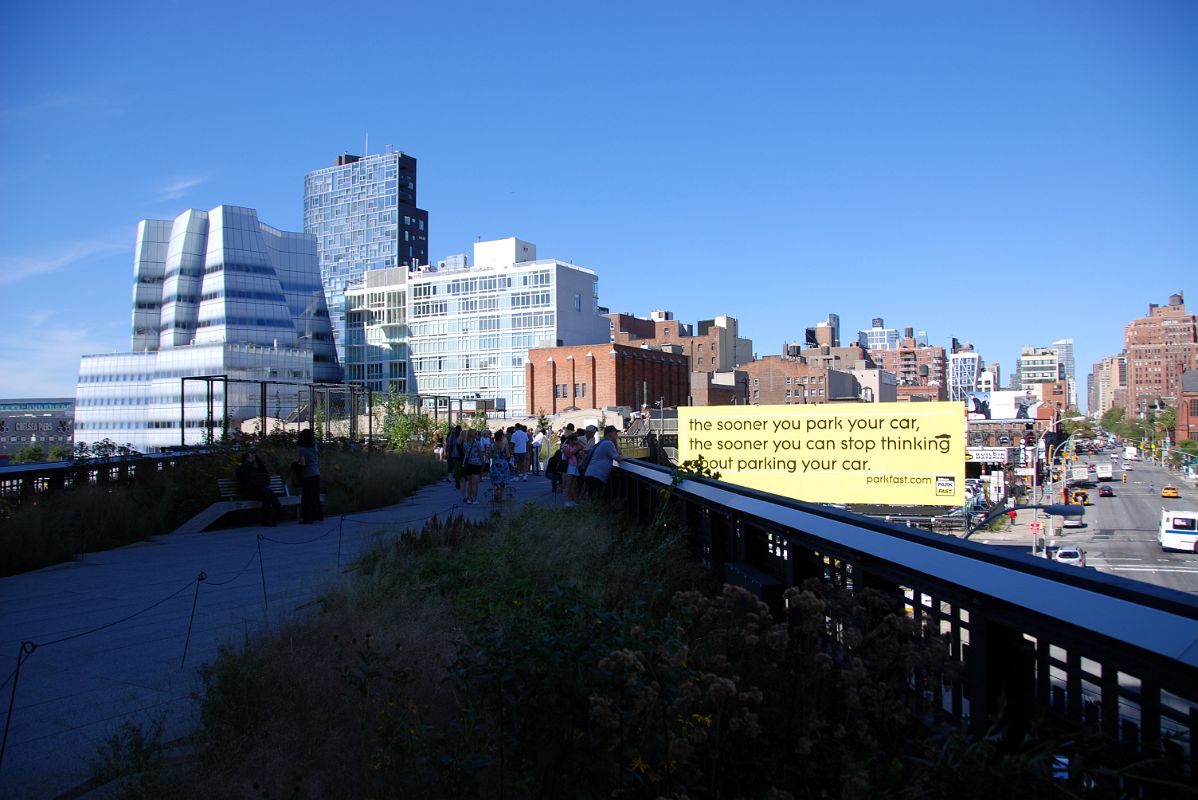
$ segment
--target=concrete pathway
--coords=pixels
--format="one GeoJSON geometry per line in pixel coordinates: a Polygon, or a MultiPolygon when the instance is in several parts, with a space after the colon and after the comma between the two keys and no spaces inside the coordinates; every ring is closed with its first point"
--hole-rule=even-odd
{"type": "MultiPolygon", "coordinates": [[[[484,478],[479,505],[463,505],[460,493],[446,481],[430,485],[398,505],[301,526],[295,523],[194,534],[173,534],[114,550],[88,554],[80,560],[0,580],[0,726],[11,713],[0,776],[0,798],[48,798],[71,792],[87,782],[96,750],[123,722],[145,724],[163,718],[165,742],[184,736],[196,729],[198,718],[199,664],[212,661],[221,645],[239,646],[267,625],[276,626],[303,611],[375,537],[421,527],[427,519],[455,514],[483,520],[497,509],[485,498],[489,484],[484,478]]],[[[544,476],[529,476],[527,482],[515,482],[515,498],[500,509],[508,512],[529,503],[560,505],[544,476]]]]}

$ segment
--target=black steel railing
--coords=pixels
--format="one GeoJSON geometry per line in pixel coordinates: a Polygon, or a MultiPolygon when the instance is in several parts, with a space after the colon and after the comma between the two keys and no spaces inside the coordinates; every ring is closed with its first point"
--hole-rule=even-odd
{"type": "Polygon", "coordinates": [[[1071,725],[1101,731],[1133,753],[1160,754],[1182,760],[1192,781],[1198,774],[1198,749],[1191,746],[1198,729],[1198,600],[1183,593],[902,526],[706,479],[675,480],[670,469],[628,458],[612,477],[628,508],[645,521],[655,518],[664,502],[674,503],[702,554],[703,563],[726,582],[746,587],[781,613],[786,589],[814,577],[854,591],[865,586],[887,592],[925,631],[947,637],[951,657],[961,662],[961,677],[942,685],[942,711],[982,732],[1003,710],[1007,724],[1023,725],[1038,708],[1071,725]]]}

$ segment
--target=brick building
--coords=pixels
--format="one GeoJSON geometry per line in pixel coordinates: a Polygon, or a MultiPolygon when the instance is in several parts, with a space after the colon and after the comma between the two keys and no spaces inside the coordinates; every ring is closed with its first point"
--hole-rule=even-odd
{"type": "Polygon", "coordinates": [[[802,359],[783,356],[766,356],[742,367],[747,379],[747,403],[756,405],[843,402],[859,401],[860,387],[858,382],[852,374],[814,365],[802,359]]]}
{"type": "Polygon", "coordinates": [[[1186,313],[1183,293],[1171,295],[1167,306],[1150,305],[1148,316],[1134,320],[1125,327],[1125,352],[1127,363],[1127,413],[1129,417],[1143,412],[1159,402],[1172,405],[1178,401],[1182,374],[1188,370],[1198,369],[1198,317],[1186,313]]]}
{"type": "Polygon", "coordinates": [[[648,318],[641,318],[625,313],[614,313],[607,315],[611,321],[611,334],[613,343],[639,346],[662,347],[679,346],[688,357],[695,372],[735,369],[753,360],[752,341],[739,337],[738,320],[723,314],[697,323],[697,329],[674,319],[672,311],[652,311],[648,318]]]}
{"type": "Polygon", "coordinates": [[[925,338],[916,336],[910,326],[890,349],[868,349],[877,367],[895,375],[899,386],[898,401],[908,399],[916,394],[929,394],[909,389],[907,399],[903,394],[903,387],[938,387],[941,391],[937,393],[940,399],[947,399],[947,359],[944,347],[927,345],[925,338]]]}
{"type": "Polygon", "coordinates": [[[1181,391],[1177,407],[1175,434],[1174,441],[1193,440],[1198,442],[1198,369],[1184,372],[1181,379],[1181,391]]]}
{"type": "Polygon", "coordinates": [[[618,406],[640,409],[642,405],[663,402],[664,408],[687,404],[690,370],[689,360],[684,353],[614,343],[529,349],[525,365],[525,379],[528,415],[553,414],[571,408],[604,408],[618,406]]]}

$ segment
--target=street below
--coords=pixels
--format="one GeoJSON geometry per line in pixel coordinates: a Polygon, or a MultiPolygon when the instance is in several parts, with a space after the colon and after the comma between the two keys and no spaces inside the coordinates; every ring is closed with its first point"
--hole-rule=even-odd
{"type": "MultiPolygon", "coordinates": [[[[1163,551],[1156,540],[1162,508],[1198,511],[1198,493],[1193,486],[1168,470],[1138,460],[1127,473],[1127,484],[1122,483],[1120,465],[1104,454],[1081,457],[1076,463],[1113,464],[1115,480],[1097,484],[1112,487],[1115,497],[1098,497],[1098,487],[1088,490],[1092,505],[1086,506],[1083,528],[1061,528],[1061,518],[1053,518],[1049,547],[1079,546],[1085,553],[1086,567],[1115,575],[1198,595],[1198,554],[1163,551]],[[1163,485],[1175,485],[1181,494],[1178,499],[1161,498],[1163,485]]],[[[1021,511],[1014,526],[995,533],[976,533],[972,540],[997,546],[1018,548],[1030,554],[1033,540],[1031,524],[1035,519],[1034,511],[1021,511]]],[[[1042,513],[1038,520],[1046,529],[1048,520],[1042,513]]],[[[1048,502],[1060,502],[1059,493],[1056,499],[1048,502]]]]}

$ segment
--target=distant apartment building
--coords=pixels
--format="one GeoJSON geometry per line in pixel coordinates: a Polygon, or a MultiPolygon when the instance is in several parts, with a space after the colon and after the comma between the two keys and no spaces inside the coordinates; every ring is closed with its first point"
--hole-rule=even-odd
{"type": "Polygon", "coordinates": [[[947,360],[944,347],[928,345],[926,334],[914,332],[909,326],[890,349],[870,349],[870,355],[878,367],[895,375],[898,383],[898,401],[904,401],[903,386],[938,387],[940,399],[947,399],[947,360]]]}
{"type": "Polygon", "coordinates": [[[689,359],[693,370],[701,372],[734,369],[753,360],[752,341],[739,336],[738,320],[725,314],[698,322],[695,328],[676,320],[671,311],[655,310],[646,319],[626,313],[609,313],[611,341],[616,343],[651,347],[680,346],[689,359]]]}
{"type": "Polygon", "coordinates": [[[860,400],[860,385],[852,374],[813,365],[802,359],[778,355],[772,355],[760,358],[742,367],[746,377],[747,404],[756,405],[783,404],[808,404],[838,402],[856,402],[860,400]]]}
{"type": "Polygon", "coordinates": [[[642,406],[673,407],[687,404],[690,373],[688,357],[683,353],[607,342],[593,344],[533,348],[528,351],[525,366],[526,405],[522,409],[530,416],[583,408],[598,409],[621,406],[638,411],[642,406]]]}
{"type": "Polygon", "coordinates": [[[914,340],[916,346],[928,346],[928,337],[925,331],[914,332],[911,328],[907,328],[901,337],[899,329],[885,327],[883,318],[873,318],[871,328],[858,332],[858,342],[864,347],[872,351],[889,350],[896,349],[903,338],[914,340]]]}
{"type": "Polygon", "coordinates": [[[405,266],[411,268],[428,263],[428,213],[417,207],[417,163],[414,157],[398,151],[362,156],[344,154],[337,157],[333,165],[309,172],[304,180],[304,231],[316,238],[321,277],[330,311],[337,348],[343,360],[347,310],[344,303],[344,292],[347,286],[359,282],[366,271],[405,266]]]}
{"type": "Polygon", "coordinates": [[[1181,375],[1189,370],[1198,368],[1198,317],[1187,313],[1182,292],[1170,296],[1167,306],[1150,305],[1147,316],[1134,320],[1126,326],[1124,339],[1128,378],[1128,415],[1141,415],[1151,408],[1164,404],[1175,404],[1179,398],[1181,375]]]}
{"type": "Polygon", "coordinates": [[[840,320],[837,314],[829,314],[825,320],[818,322],[815,326],[807,327],[805,333],[805,346],[809,348],[822,347],[840,347],[840,320]]]}
{"type": "Polygon", "coordinates": [[[896,388],[896,402],[933,402],[947,400],[947,388],[942,385],[899,384],[896,388]]]}
{"type": "Polygon", "coordinates": [[[410,359],[408,393],[491,400],[504,408],[520,410],[528,407],[525,363],[528,351],[534,348],[610,343],[609,323],[598,308],[598,278],[592,270],[554,259],[538,260],[535,244],[514,238],[475,243],[473,264],[460,254],[406,275],[407,331],[410,359]]]}
{"type": "Polygon", "coordinates": [[[24,399],[0,399],[0,455],[13,456],[25,447],[40,446],[47,454],[57,446],[71,450],[74,446],[74,398],[34,398],[24,399]]]}
{"type": "Polygon", "coordinates": [[[810,365],[831,369],[842,370],[875,368],[876,365],[869,351],[857,343],[846,346],[817,346],[801,347],[796,343],[791,343],[785,347],[784,355],[790,358],[802,359],[810,365]]]}
{"type": "Polygon", "coordinates": [[[346,382],[362,385],[375,392],[409,394],[410,347],[407,320],[407,266],[368,271],[359,283],[345,290],[346,321],[344,374],[346,382]]]}
{"type": "Polygon", "coordinates": [[[93,443],[106,438],[144,452],[202,440],[207,425],[206,390],[202,384],[190,383],[184,405],[181,378],[222,374],[230,379],[227,396],[223,384],[215,385],[213,400],[220,416],[227,403],[231,425],[259,414],[259,387],[235,383],[239,380],[307,383],[336,381],[340,374],[312,236],[279,230],[259,221],[254,209],[221,205],[209,211],[188,210],[172,221],[144,220],[139,224],[135,252],[132,352],[82,356],[75,403],[76,439],[93,443]]]}
{"type": "Polygon", "coordinates": [[[1039,347],[1022,347],[1019,361],[1020,387],[1026,389],[1033,385],[1048,382],[1053,382],[1064,379],[1060,355],[1055,349],[1039,347]]]}
{"type": "Polygon", "coordinates": [[[898,398],[898,387],[896,377],[891,373],[878,368],[854,368],[841,370],[853,375],[857,379],[860,389],[860,399],[864,402],[896,402],[898,398]]]}
{"type": "Polygon", "coordinates": [[[700,372],[692,371],[690,375],[690,400],[689,405],[698,406],[736,405],[745,403],[748,377],[744,370],[718,370],[700,372]]]}
{"type": "Polygon", "coordinates": [[[1093,404],[1089,410],[1100,416],[1114,407],[1127,408],[1127,359],[1122,353],[1106,357],[1093,365],[1093,404]]]}
{"type": "Polygon", "coordinates": [[[1076,408],[1078,404],[1076,369],[1074,354],[1074,342],[1072,338],[1066,338],[1052,342],[1051,347],[1059,356],[1061,378],[1066,382],[1068,389],[1068,406],[1076,408]]]}

